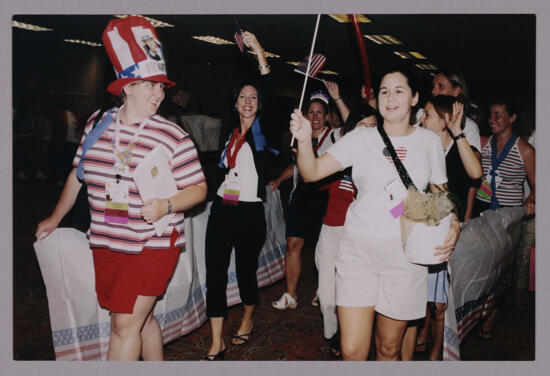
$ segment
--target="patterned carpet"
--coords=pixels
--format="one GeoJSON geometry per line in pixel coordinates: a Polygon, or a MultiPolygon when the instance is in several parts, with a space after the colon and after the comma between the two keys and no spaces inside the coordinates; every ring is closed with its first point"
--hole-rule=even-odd
{"type": "MultiPolygon", "coordinates": [[[[45,289],[32,245],[36,223],[49,214],[61,190],[48,181],[14,181],[14,267],[14,298],[13,302],[14,322],[14,360],[55,360],[45,289]]],[[[279,298],[286,287],[284,280],[260,290],[260,303],[255,313],[255,329],[248,345],[239,347],[229,346],[231,337],[238,328],[242,310],[241,306],[230,307],[224,330],[224,339],[229,348],[226,354],[226,360],[332,360],[328,346],[322,335],[322,321],[319,309],[310,305],[317,286],[317,276],[313,260],[313,250],[308,246],[304,252],[303,272],[298,290],[299,304],[297,310],[277,311],[271,307],[271,302],[279,298]]],[[[532,292],[529,301],[529,309],[521,312],[510,306],[499,315],[496,325],[495,338],[491,341],[485,341],[472,334],[464,340],[461,351],[463,360],[533,360],[535,355],[535,300],[532,292]]],[[[207,321],[201,328],[166,345],[164,349],[165,360],[197,360],[208,351],[210,341],[210,328],[207,321]]],[[[417,355],[417,361],[425,358],[421,355],[417,355]]]]}

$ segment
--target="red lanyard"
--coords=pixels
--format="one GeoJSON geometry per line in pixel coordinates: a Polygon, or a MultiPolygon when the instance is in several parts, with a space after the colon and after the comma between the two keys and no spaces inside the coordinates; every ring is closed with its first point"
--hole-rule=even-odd
{"type": "Polygon", "coordinates": [[[246,135],[248,131],[249,127],[242,136],[236,145],[234,150],[232,153],[232,148],[236,141],[238,137],[239,133],[239,128],[235,129],[227,147],[227,158],[228,166],[231,170],[235,167],[236,163],[236,158],[239,151],[242,146],[246,141],[246,135]]]}
{"type": "Polygon", "coordinates": [[[330,132],[331,131],[327,128],[325,128],[325,132],[319,141],[314,150],[314,153],[317,157],[317,152],[320,147],[330,132]]]}

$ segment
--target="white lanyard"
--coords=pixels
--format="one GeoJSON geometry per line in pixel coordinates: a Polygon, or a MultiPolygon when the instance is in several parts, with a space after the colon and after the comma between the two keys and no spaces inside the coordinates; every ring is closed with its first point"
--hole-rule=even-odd
{"type": "Polygon", "coordinates": [[[124,106],[123,104],[119,110],[115,122],[114,148],[115,164],[115,169],[117,173],[117,183],[120,179],[120,172],[126,172],[126,168],[129,164],[130,158],[130,153],[133,146],[145,126],[147,118],[142,120],[138,129],[133,136],[124,151],[120,150],[120,114],[124,106]]]}

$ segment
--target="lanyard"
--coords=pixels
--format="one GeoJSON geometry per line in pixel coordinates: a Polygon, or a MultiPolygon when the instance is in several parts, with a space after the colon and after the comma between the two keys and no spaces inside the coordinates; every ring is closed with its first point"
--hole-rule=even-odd
{"type": "MultiPolygon", "coordinates": [[[[260,119],[258,116],[254,121],[251,127],[255,148],[257,152],[261,152],[267,147],[268,150],[275,155],[279,155],[279,151],[273,148],[268,145],[264,135],[262,134],[260,124],[260,119]]],[[[224,168],[224,164],[223,162],[226,156],[228,150],[226,145],[223,152],[220,160],[217,167],[224,168]]],[[[230,138],[228,142],[232,139],[230,138]]]]}
{"type": "Polygon", "coordinates": [[[236,141],[238,137],[239,133],[239,128],[235,128],[232,136],[226,149],[227,153],[227,161],[229,169],[233,169],[236,164],[236,158],[239,151],[242,146],[246,141],[246,135],[250,127],[249,127],[241,137],[238,142],[236,141]],[[232,151],[232,146],[236,143],[234,151],[232,151]]]}
{"type": "Polygon", "coordinates": [[[387,149],[392,159],[394,165],[403,184],[407,189],[411,186],[418,191],[408,172],[403,164],[399,158],[385,130],[384,129],[382,121],[377,127],[377,129],[386,147],[383,152],[384,156],[387,149]]]}
{"type": "Polygon", "coordinates": [[[314,149],[314,153],[317,158],[317,153],[319,149],[327,137],[330,132],[329,128],[325,128],[325,131],[321,138],[314,149]]]}
{"type": "Polygon", "coordinates": [[[498,168],[501,163],[505,159],[517,140],[518,136],[514,134],[507,141],[499,155],[497,156],[498,151],[497,148],[497,139],[493,136],[491,140],[491,188],[492,192],[491,199],[491,208],[495,209],[499,207],[498,199],[496,197],[496,172],[498,168]]]}
{"type": "Polygon", "coordinates": [[[120,145],[120,114],[124,105],[119,109],[116,119],[115,124],[114,147],[115,164],[116,176],[117,183],[119,182],[121,177],[120,173],[126,171],[125,167],[129,165],[131,155],[131,151],[135,143],[145,126],[147,118],[143,119],[140,124],[138,130],[134,134],[125,150],[121,150],[120,145]]]}

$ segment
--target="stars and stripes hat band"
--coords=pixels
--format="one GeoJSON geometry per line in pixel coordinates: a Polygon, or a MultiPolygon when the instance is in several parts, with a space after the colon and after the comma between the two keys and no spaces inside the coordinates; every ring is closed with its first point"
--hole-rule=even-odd
{"type": "Polygon", "coordinates": [[[114,68],[117,79],[108,85],[107,91],[115,95],[120,96],[123,87],[135,81],[144,80],[165,83],[168,88],[176,84],[169,80],[166,73],[166,67],[163,54],[162,46],[154,28],[149,21],[142,17],[136,16],[130,16],[122,19],[111,20],[104,31],[102,38],[108,56],[114,68]]]}
{"type": "Polygon", "coordinates": [[[329,103],[329,97],[327,93],[322,90],[317,90],[311,94],[310,101],[314,101],[316,100],[321,101],[326,105],[330,104],[329,103]]]}

